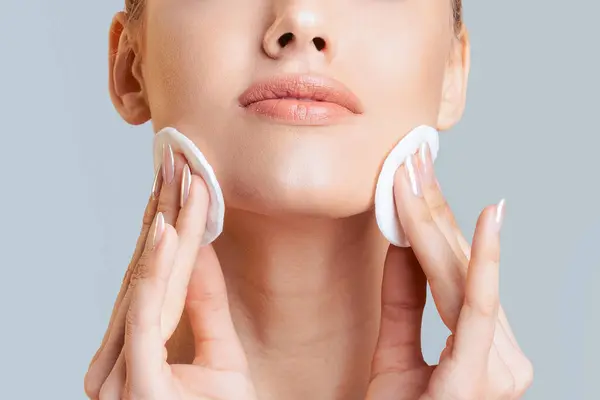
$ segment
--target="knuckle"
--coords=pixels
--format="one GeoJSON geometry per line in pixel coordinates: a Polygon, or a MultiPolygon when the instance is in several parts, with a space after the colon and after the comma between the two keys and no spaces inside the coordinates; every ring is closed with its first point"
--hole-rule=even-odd
{"type": "MultiPolygon", "coordinates": [[[[155,217],[156,213],[156,209],[153,207],[147,207],[144,212],[143,217],[143,227],[149,227],[152,223],[155,217]]],[[[141,230],[144,231],[144,229],[141,230]]]]}
{"type": "Polygon", "coordinates": [[[438,218],[445,217],[446,215],[446,210],[448,209],[448,205],[445,199],[440,195],[436,195],[431,198],[429,205],[431,212],[431,214],[438,218]]]}
{"type": "Polygon", "coordinates": [[[424,207],[420,207],[420,212],[418,212],[418,218],[421,223],[430,224],[435,224],[431,209],[426,206],[422,206],[424,207]]]}
{"type": "Polygon", "coordinates": [[[447,396],[447,400],[481,400],[482,391],[480,385],[469,385],[461,384],[459,380],[454,380],[449,383],[446,390],[447,396]]]}
{"type": "Polygon", "coordinates": [[[140,259],[131,273],[130,286],[132,288],[141,280],[148,279],[150,272],[150,267],[149,265],[150,261],[148,255],[143,255],[140,259]]]}
{"type": "Polygon", "coordinates": [[[448,349],[452,349],[454,345],[455,338],[454,334],[450,335],[449,335],[446,341],[446,348],[448,349]]]}
{"type": "Polygon", "coordinates": [[[475,313],[481,317],[490,318],[495,318],[497,314],[498,306],[498,302],[496,296],[492,294],[486,293],[479,294],[477,300],[467,296],[465,301],[465,305],[475,313]]]}
{"type": "Polygon", "coordinates": [[[130,307],[125,317],[125,322],[126,326],[124,334],[124,347],[128,346],[132,339],[136,336],[145,334],[156,325],[153,313],[148,313],[145,304],[142,304],[140,300],[134,297],[131,301],[130,307]]]}
{"type": "Polygon", "coordinates": [[[534,377],[534,370],[533,365],[529,359],[524,357],[521,361],[515,376],[516,384],[516,389],[519,394],[523,394],[531,385],[533,381],[534,377]]]}
{"type": "Polygon", "coordinates": [[[97,376],[94,372],[93,365],[85,375],[84,380],[84,389],[86,396],[90,399],[96,399],[99,397],[102,383],[98,380],[97,376]]]}
{"type": "Polygon", "coordinates": [[[222,310],[228,306],[228,301],[226,292],[221,291],[213,291],[207,290],[200,293],[195,294],[191,304],[195,303],[212,312],[217,312],[222,310]]]}
{"type": "Polygon", "coordinates": [[[501,381],[496,383],[496,389],[495,391],[496,395],[495,397],[499,399],[504,399],[508,400],[513,398],[515,391],[515,384],[514,379],[510,378],[506,378],[501,380],[501,381]]]}
{"type": "Polygon", "coordinates": [[[382,304],[382,310],[381,308],[382,317],[385,316],[388,320],[398,321],[403,320],[407,315],[411,315],[411,316],[415,313],[421,313],[425,304],[425,299],[422,300],[416,296],[412,297],[414,298],[404,300],[394,301],[387,301],[382,304]]]}
{"type": "Polygon", "coordinates": [[[136,327],[137,326],[139,322],[138,321],[137,314],[134,310],[135,308],[133,307],[128,310],[126,317],[125,341],[126,342],[128,342],[132,337],[136,327]]]}
{"type": "Polygon", "coordinates": [[[122,287],[126,287],[130,284],[132,277],[133,271],[134,271],[137,264],[138,263],[130,263],[127,268],[121,283],[122,287]]]}
{"type": "Polygon", "coordinates": [[[210,310],[213,311],[220,311],[228,307],[228,303],[226,294],[223,292],[215,292],[217,293],[212,293],[207,296],[210,306],[211,304],[210,310]]]}

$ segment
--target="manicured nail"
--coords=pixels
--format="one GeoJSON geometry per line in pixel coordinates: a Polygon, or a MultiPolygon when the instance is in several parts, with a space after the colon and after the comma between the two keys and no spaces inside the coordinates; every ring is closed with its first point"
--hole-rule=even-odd
{"type": "Polygon", "coordinates": [[[173,181],[175,172],[175,165],[174,156],[172,148],[168,143],[163,146],[163,157],[162,168],[163,178],[166,183],[169,184],[173,181]]]}
{"type": "Polygon", "coordinates": [[[419,159],[420,163],[419,167],[419,171],[424,185],[428,185],[432,183],[434,179],[433,170],[433,163],[430,148],[427,142],[421,144],[419,151],[419,159]]]}
{"type": "Polygon", "coordinates": [[[505,209],[505,199],[503,199],[497,204],[496,208],[495,217],[495,222],[499,230],[501,227],[504,219],[505,209]]]}
{"type": "Polygon", "coordinates": [[[180,198],[180,205],[182,209],[186,202],[190,192],[191,182],[192,180],[191,173],[188,163],[184,167],[183,171],[180,198]]]}
{"type": "Polygon", "coordinates": [[[152,195],[153,199],[157,199],[160,193],[161,188],[162,184],[162,177],[161,168],[160,166],[156,169],[152,187],[152,195]]]}
{"type": "Polygon", "coordinates": [[[159,212],[156,216],[152,237],[151,248],[154,249],[159,242],[162,237],[165,227],[165,223],[164,216],[162,212],[159,212]]]}
{"type": "Polygon", "coordinates": [[[406,173],[410,183],[412,191],[415,196],[421,197],[421,184],[420,179],[417,172],[415,168],[415,155],[411,155],[406,159],[405,164],[406,173]]]}

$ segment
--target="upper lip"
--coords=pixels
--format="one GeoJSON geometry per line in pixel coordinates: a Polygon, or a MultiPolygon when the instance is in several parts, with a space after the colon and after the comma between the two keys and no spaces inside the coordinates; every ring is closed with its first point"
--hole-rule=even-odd
{"type": "Polygon", "coordinates": [[[251,85],[239,98],[241,106],[246,107],[254,103],[266,100],[279,99],[298,99],[334,103],[346,108],[357,115],[363,112],[361,103],[355,94],[340,82],[328,77],[317,75],[306,75],[295,74],[278,76],[251,85]]]}

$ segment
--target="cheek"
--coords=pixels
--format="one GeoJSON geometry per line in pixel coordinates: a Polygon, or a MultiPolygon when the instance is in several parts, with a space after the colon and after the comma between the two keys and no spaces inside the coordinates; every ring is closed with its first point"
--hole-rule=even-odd
{"type": "Polygon", "coordinates": [[[435,123],[440,104],[447,55],[449,50],[447,31],[439,27],[439,19],[430,21],[421,18],[413,20],[403,18],[399,21],[383,21],[379,14],[379,24],[370,24],[363,33],[352,45],[355,49],[347,51],[351,60],[344,61],[353,65],[358,75],[354,79],[368,107],[367,112],[379,122],[389,121],[393,115],[395,121],[402,121],[408,123],[435,123]]]}
{"type": "Polygon", "coordinates": [[[151,45],[145,51],[144,72],[154,128],[172,125],[188,135],[203,151],[215,168],[230,204],[257,211],[275,209],[343,216],[360,212],[371,206],[375,182],[385,155],[404,134],[418,124],[436,122],[445,61],[444,37],[439,31],[424,24],[416,26],[408,16],[399,21],[382,19],[383,11],[353,12],[338,18],[332,32],[339,44],[339,54],[327,70],[349,86],[362,98],[366,113],[350,125],[334,126],[309,134],[304,131],[267,124],[250,123],[238,115],[237,97],[255,78],[274,68],[265,68],[265,60],[259,57],[260,45],[268,17],[251,9],[259,1],[236,1],[236,13],[219,1],[186,1],[171,3],[167,0],[156,0],[148,10],[146,38],[151,45]]]}
{"type": "Polygon", "coordinates": [[[252,32],[245,30],[244,34],[240,34],[240,27],[252,25],[250,14],[246,13],[227,14],[225,7],[206,10],[196,5],[187,5],[185,9],[181,7],[167,7],[148,14],[146,35],[147,43],[153,43],[146,48],[144,58],[144,75],[154,125],[172,124],[197,125],[209,119],[218,123],[218,116],[236,106],[237,95],[247,82],[248,73],[255,51],[256,38],[252,36],[252,32]]]}
{"type": "Polygon", "coordinates": [[[373,111],[378,110],[386,113],[390,111],[399,112],[403,110],[411,114],[418,110],[427,114],[435,111],[439,101],[442,85],[444,66],[444,60],[439,59],[439,52],[430,51],[426,45],[422,45],[406,40],[398,40],[397,42],[385,44],[373,48],[373,55],[364,67],[371,77],[365,90],[370,100],[373,111]]]}

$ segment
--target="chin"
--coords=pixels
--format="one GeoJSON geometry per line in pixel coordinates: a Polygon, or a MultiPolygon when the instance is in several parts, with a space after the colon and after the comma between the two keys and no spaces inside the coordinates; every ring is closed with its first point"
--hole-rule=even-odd
{"type": "Polygon", "coordinates": [[[361,184],[350,176],[335,174],[312,175],[305,167],[296,169],[289,169],[278,174],[273,170],[260,172],[248,170],[221,174],[220,180],[224,195],[227,208],[250,212],[261,215],[276,217],[302,217],[339,219],[361,214],[373,208],[374,200],[374,183],[368,182],[361,184]],[[326,177],[336,175],[338,179],[332,180],[326,177]]]}
{"type": "Polygon", "coordinates": [[[374,196],[377,179],[386,155],[399,139],[401,129],[383,124],[370,123],[361,117],[350,123],[319,127],[302,127],[281,125],[248,118],[238,118],[234,113],[233,118],[203,118],[210,121],[210,126],[204,126],[191,119],[175,126],[192,139],[211,163],[222,190],[227,208],[268,216],[296,216],[320,218],[346,218],[365,213],[374,208],[374,196]]]}

